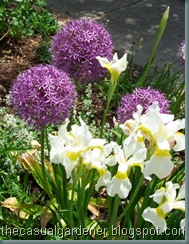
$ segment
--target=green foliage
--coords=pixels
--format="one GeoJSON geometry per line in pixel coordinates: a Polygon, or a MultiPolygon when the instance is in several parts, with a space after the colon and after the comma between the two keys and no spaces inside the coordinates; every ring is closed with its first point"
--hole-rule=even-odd
{"type": "Polygon", "coordinates": [[[36,59],[40,62],[38,63],[43,63],[50,64],[51,62],[51,55],[49,50],[50,46],[50,43],[51,41],[48,37],[46,38],[42,41],[40,46],[36,51],[36,59]]]}
{"type": "Polygon", "coordinates": [[[6,0],[1,0],[0,9],[0,38],[2,35],[2,38],[7,35],[16,38],[27,35],[33,35],[37,33],[41,34],[42,36],[46,36],[54,34],[58,28],[58,24],[55,18],[45,8],[46,4],[44,0],[6,0]]]}

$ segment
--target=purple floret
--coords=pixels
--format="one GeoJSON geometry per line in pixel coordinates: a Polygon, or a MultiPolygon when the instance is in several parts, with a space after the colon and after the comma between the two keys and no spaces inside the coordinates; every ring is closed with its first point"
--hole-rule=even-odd
{"type": "Polygon", "coordinates": [[[31,68],[26,71],[18,76],[16,80],[13,84],[11,90],[11,103],[19,117],[35,128],[40,129],[46,126],[52,124],[57,125],[70,116],[71,111],[73,107],[76,94],[75,86],[70,80],[68,76],[62,71],[60,71],[55,67],[51,65],[38,65],[31,68]]]}
{"type": "Polygon", "coordinates": [[[169,109],[170,101],[168,101],[163,93],[150,87],[146,88],[136,88],[134,92],[130,94],[128,94],[122,97],[119,108],[117,110],[117,118],[118,122],[123,123],[127,122],[125,121],[133,118],[133,113],[137,112],[137,105],[141,105],[143,108],[143,114],[147,112],[148,108],[153,104],[153,102],[157,101],[159,105],[161,114],[162,113],[170,113],[169,109]]]}
{"type": "Polygon", "coordinates": [[[69,76],[77,81],[82,82],[91,82],[96,81],[105,76],[107,72],[99,63],[96,59],[96,56],[106,57],[107,59],[111,60],[113,55],[113,48],[112,39],[110,35],[103,25],[93,20],[85,19],[79,20],[72,20],[68,22],[65,26],[60,29],[54,37],[51,46],[50,51],[52,55],[52,61],[53,65],[66,72],[69,76]]]}

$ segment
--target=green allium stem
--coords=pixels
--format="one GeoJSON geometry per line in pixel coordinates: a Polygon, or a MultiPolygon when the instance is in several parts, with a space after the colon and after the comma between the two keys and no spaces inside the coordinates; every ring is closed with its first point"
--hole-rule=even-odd
{"type": "Polygon", "coordinates": [[[100,134],[100,138],[102,138],[104,129],[104,126],[107,118],[107,114],[109,110],[110,103],[112,99],[117,85],[117,81],[113,80],[113,77],[111,77],[108,88],[108,96],[107,100],[106,107],[103,118],[101,129],[100,134]]]}
{"type": "Polygon", "coordinates": [[[44,152],[45,148],[45,128],[42,128],[41,133],[40,144],[41,142],[41,165],[42,173],[44,188],[49,197],[51,198],[53,197],[51,191],[50,192],[48,185],[49,187],[48,181],[47,183],[47,178],[45,168],[45,156],[44,152]]]}

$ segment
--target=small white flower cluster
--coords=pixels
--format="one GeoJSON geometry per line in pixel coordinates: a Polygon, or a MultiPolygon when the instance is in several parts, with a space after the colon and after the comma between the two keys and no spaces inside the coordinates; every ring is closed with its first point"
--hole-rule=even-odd
{"type": "MultiPolygon", "coordinates": [[[[142,106],[137,107],[137,112],[133,114],[133,119],[125,122],[125,124],[120,125],[124,133],[128,135],[122,144],[122,147],[112,140],[109,144],[103,139],[94,139],[86,124],[80,119],[80,125],[72,125],[71,130],[67,131],[68,120],[60,128],[57,136],[49,135],[51,147],[50,156],[50,161],[54,163],[60,163],[65,167],[67,178],[71,178],[73,169],[80,163],[91,169],[95,169],[99,172],[99,177],[96,183],[95,189],[98,191],[100,187],[105,187],[108,195],[112,197],[118,194],[120,198],[126,198],[128,195],[132,187],[132,183],[129,178],[129,175],[131,167],[138,166],[146,179],[150,179],[153,174],[162,179],[170,175],[173,169],[174,165],[171,159],[171,155],[170,150],[179,151],[185,149],[185,136],[179,130],[184,128],[185,124],[185,119],[173,121],[174,115],[160,113],[158,104],[154,103],[148,110],[146,114],[142,114],[142,106]],[[117,165],[117,172],[113,175],[111,174],[110,167],[117,165]]],[[[151,209],[147,209],[143,216],[145,219],[152,212],[151,209]]],[[[173,203],[175,199],[170,198],[173,203]]],[[[168,196],[166,200],[170,202],[168,196]]],[[[157,202],[162,203],[159,199],[157,202]]],[[[172,204],[172,208],[176,208],[172,204]]]]}
{"type": "Polygon", "coordinates": [[[13,146],[17,146],[17,147],[24,143],[25,144],[30,145],[30,143],[33,139],[34,141],[34,135],[25,122],[24,122],[16,116],[12,114],[7,113],[6,109],[2,108],[0,110],[0,116],[2,116],[2,124],[0,124],[0,128],[1,127],[3,127],[2,132],[0,138],[1,138],[0,145],[2,147],[8,147],[8,144],[13,147],[13,146]]]}
{"type": "MultiPolygon", "coordinates": [[[[35,137],[33,131],[30,130],[26,123],[13,114],[8,113],[7,109],[5,107],[1,107],[3,108],[0,108],[0,115],[1,119],[0,126],[0,148],[4,149],[13,148],[20,148],[20,144],[24,149],[24,147],[28,147],[34,139],[35,137]]],[[[11,159],[5,154],[1,154],[0,157],[0,165],[2,161],[3,163],[2,168],[6,169],[6,171],[21,171],[22,169],[21,165],[17,160],[15,164],[12,163],[12,159],[11,159]]]]}

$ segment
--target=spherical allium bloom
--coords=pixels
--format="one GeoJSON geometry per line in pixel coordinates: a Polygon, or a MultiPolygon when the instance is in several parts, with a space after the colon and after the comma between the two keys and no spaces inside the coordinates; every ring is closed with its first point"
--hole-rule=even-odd
{"type": "Polygon", "coordinates": [[[153,102],[157,101],[159,105],[161,114],[162,113],[171,113],[168,109],[170,103],[171,102],[166,99],[164,94],[159,91],[149,87],[145,88],[136,88],[133,93],[123,96],[121,100],[120,105],[117,111],[117,118],[118,122],[123,123],[125,123],[127,119],[132,119],[132,115],[137,111],[137,105],[141,105],[143,108],[143,114],[146,113],[147,109],[153,104],[153,102]]]}
{"type": "Polygon", "coordinates": [[[183,41],[180,46],[179,49],[179,55],[181,60],[181,64],[183,64],[184,66],[185,62],[185,41],[183,41]]]}
{"type": "Polygon", "coordinates": [[[90,82],[95,81],[105,76],[107,71],[103,68],[101,66],[97,60],[96,56],[106,57],[107,59],[111,60],[113,55],[113,48],[112,39],[110,35],[103,25],[93,20],[85,19],[79,20],[72,20],[68,22],[65,26],[61,28],[53,38],[50,50],[52,57],[52,62],[55,66],[64,71],[71,77],[75,79],[80,82],[90,82]]]}
{"type": "Polygon", "coordinates": [[[19,117],[35,128],[39,129],[47,125],[53,124],[57,125],[70,116],[71,110],[74,104],[74,100],[76,96],[76,92],[74,84],[70,80],[66,73],[57,69],[57,68],[51,65],[43,65],[41,64],[36,66],[29,69],[23,73],[19,75],[16,80],[13,84],[11,90],[11,103],[19,117]]]}

